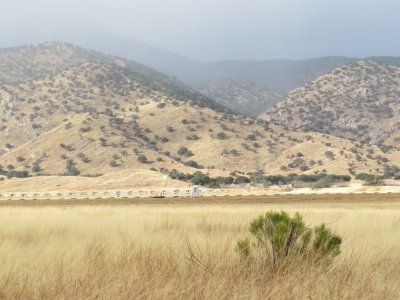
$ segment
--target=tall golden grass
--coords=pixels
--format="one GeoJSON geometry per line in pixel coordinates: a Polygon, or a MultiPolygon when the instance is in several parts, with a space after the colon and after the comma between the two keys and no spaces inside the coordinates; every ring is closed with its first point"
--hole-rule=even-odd
{"type": "Polygon", "coordinates": [[[400,205],[369,207],[358,204],[353,206],[328,204],[322,205],[300,204],[269,205],[253,204],[202,205],[106,206],[42,207],[1,207],[0,215],[0,298],[9,299],[232,299],[400,299],[400,205]],[[291,213],[299,211],[310,225],[325,223],[344,238],[342,252],[332,266],[309,266],[300,264],[274,273],[270,270],[245,263],[234,250],[236,241],[248,234],[248,224],[255,216],[272,209],[283,209],[291,213]]]}

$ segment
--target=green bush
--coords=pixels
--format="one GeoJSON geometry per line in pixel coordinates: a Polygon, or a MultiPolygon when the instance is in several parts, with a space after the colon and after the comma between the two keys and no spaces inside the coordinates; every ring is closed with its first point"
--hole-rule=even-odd
{"type": "Polygon", "coordinates": [[[276,269],[282,266],[286,266],[298,262],[299,260],[311,263],[327,262],[331,262],[333,258],[340,254],[341,238],[335,234],[323,224],[313,228],[306,227],[301,215],[297,213],[292,217],[283,212],[269,212],[259,217],[251,222],[249,230],[252,236],[252,241],[248,238],[237,242],[236,250],[244,259],[262,263],[264,266],[268,266],[276,269]]]}
{"type": "Polygon", "coordinates": [[[14,177],[17,178],[24,178],[29,177],[29,172],[24,170],[25,171],[18,171],[12,170],[7,173],[7,178],[9,178],[9,179],[14,177]]]}
{"type": "Polygon", "coordinates": [[[40,164],[38,161],[35,161],[32,166],[32,172],[38,173],[38,172],[42,171],[42,167],[41,169],[40,164]]]}
{"type": "Polygon", "coordinates": [[[218,138],[216,139],[223,140],[227,138],[227,135],[223,132],[219,132],[216,137],[218,138]]]}
{"type": "Polygon", "coordinates": [[[314,183],[313,183],[311,187],[314,189],[327,188],[328,188],[335,184],[344,182],[348,182],[351,180],[351,176],[335,175],[331,174],[333,175],[327,175],[321,178],[314,183]]]}
{"type": "Polygon", "coordinates": [[[73,160],[69,159],[70,160],[67,160],[66,168],[66,172],[65,175],[68,176],[76,176],[80,175],[80,171],[76,168],[76,164],[73,160]]]}
{"type": "Polygon", "coordinates": [[[207,175],[200,172],[195,172],[193,175],[193,177],[191,179],[192,184],[197,185],[205,186],[209,184],[211,181],[210,177],[207,175]]]}
{"type": "Polygon", "coordinates": [[[251,182],[249,178],[244,176],[239,176],[234,179],[234,184],[242,184],[249,183],[251,182]]]}
{"type": "Polygon", "coordinates": [[[141,154],[137,157],[137,161],[140,163],[144,163],[142,164],[148,163],[148,160],[146,156],[142,154],[141,154]]]}
{"type": "Polygon", "coordinates": [[[177,152],[178,154],[182,156],[189,157],[193,156],[193,153],[186,147],[180,147],[177,152]]]}
{"type": "Polygon", "coordinates": [[[356,179],[365,181],[364,182],[364,185],[367,186],[382,185],[383,183],[383,176],[381,176],[370,174],[365,173],[361,173],[356,175],[356,179]]]}
{"type": "Polygon", "coordinates": [[[187,166],[194,168],[201,169],[204,167],[200,165],[196,162],[197,161],[191,160],[190,161],[186,161],[185,160],[184,165],[187,166]]]}

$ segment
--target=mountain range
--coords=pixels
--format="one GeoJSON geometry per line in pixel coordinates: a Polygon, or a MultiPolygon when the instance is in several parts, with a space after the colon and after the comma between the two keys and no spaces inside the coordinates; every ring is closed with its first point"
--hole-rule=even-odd
{"type": "MultiPolygon", "coordinates": [[[[165,177],[173,171],[184,174],[191,174],[200,171],[213,177],[254,173],[261,174],[313,174],[324,173],[347,174],[383,172],[384,166],[396,164],[400,156],[397,146],[396,130],[388,130],[398,117],[396,103],[387,99],[397,99],[398,68],[371,61],[363,61],[348,65],[325,75],[290,93],[286,99],[279,101],[281,96],[240,80],[220,81],[221,85],[239,102],[249,108],[245,112],[222,97],[217,101],[196,91],[190,86],[172,77],[133,61],[82,48],[64,42],[48,42],[39,45],[0,49],[0,108],[2,116],[0,124],[0,172],[13,176],[28,174],[37,178],[60,175],[94,177],[109,176],[119,178],[127,172],[140,172],[141,176],[152,178],[161,185],[166,184],[165,177]],[[382,143],[375,142],[373,130],[364,130],[365,135],[349,136],[329,127],[302,126],[304,120],[297,116],[330,116],[340,103],[346,109],[350,107],[347,118],[356,117],[359,107],[373,114],[373,108],[380,108],[376,115],[367,115],[362,118],[379,122],[385,116],[393,123],[386,121],[388,133],[382,143]],[[260,104],[251,102],[250,97],[237,97],[241,89],[252,89],[254,93],[266,96],[274,107],[256,119],[245,115],[257,113],[251,108],[260,104]],[[356,103],[360,91],[372,89],[370,93],[380,101],[381,105],[356,103]],[[314,108],[311,104],[319,101],[323,107],[314,108]],[[296,118],[291,118],[288,109],[292,110],[296,118]],[[381,108],[391,106],[391,112],[381,108]],[[358,85],[362,79],[365,85],[358,85]]],[[[208,96],[215,97],[213,85],[197,86],[208,96]]],[[[366,123],[353,121],[355,128],[366,123]]],[[[333,124],[338,117],[328,121],[333,124]]],[[[382,130],[377,128],[376,135],[382,130]]]]}

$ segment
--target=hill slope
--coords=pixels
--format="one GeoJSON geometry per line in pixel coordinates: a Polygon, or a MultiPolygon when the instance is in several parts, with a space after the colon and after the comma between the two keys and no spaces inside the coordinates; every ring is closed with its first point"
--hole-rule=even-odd
{"type": "Polygon", "coordinates": [[[2,112],[0,139],[1,150],[0,163],[7,172],[27,170],[32,175],[49,174],[58,174],[96,176],[113,173],[117,171],[146,169],[166,173],[174,168],[187,174],[200,170],[213,176],[226,175],[232,172],[263,172],[268,174],[311,173],[318,172],[341,173],[371,171],[380,167],[383,156],[389,162],[398,159],[397,152],[384,154],[378,149],[357,145],[349,141],[321,134],[289,131],[282,127],[217,111],[197,105],[192,101],[179,101],[170,90],[174,88],[155,81],[148,82],[129,69],[112,64],[85,63],[79,66],[69,68],[57,74],[46,76],[40,80],[4,86],[0,89],[0,105],[2,112]]]}
{"type": "Polygon", "coordinates": [[[194,85],[194,88],[204,95],[213,99],[217,102],[235,112],[246,116],[255,117],[262,111],[269,107],[270,107],[277,103],[282,97],[277,93],[269,91],[262,87],[248,81],[235,79],[221,79],[223,80],[210,81],[199,83],[194,85]]]}
{"type": "Polygon", "coordinates": [[[293,127],[297,129],[316,131],[362,142],[369,142],[375,144],[383,144],[399,147],[400,111],[400,68],[386,65],[369,60],[348,65],[322,76],[306,85],[290,93],[286,99],[267,111],[261,117],[266,120],[293,127]]]}
{"type": "Polygon", "coordinates": [[[117,57],[105,55],[95,51],[85,49],[63,42],[48,42],[37,45],[0,49],[0,85],[7,84],[19,83],[42,78],[47,75],[54,75],[68,68],[81,65],[85,63],[106,64],[124,69],[124,72],[128,72],[138,80],[147,85],[156,84],[154,85],[167,87],[169,95],[184,101],[190,100],[202,106],[207,106],[219,110],[226,110],[221,105],[197,92],[187,85],[171,77],[136,62],[117,57]]]}

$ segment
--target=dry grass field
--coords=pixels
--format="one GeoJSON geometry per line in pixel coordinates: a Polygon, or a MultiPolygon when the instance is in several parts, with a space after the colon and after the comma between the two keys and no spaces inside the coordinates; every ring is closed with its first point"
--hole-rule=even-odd
{"type": "Polygon", "coordinates": [[[255,197],[237,197],[198,199],[165,199],[105,200],[48,201],[28,202],[10,201],[0,203],[0,298],[7,299],[285,299],[398,299],[400,295],[400,195],[387,195],[287,196],[255,197]],[[249,221],[268,210],[284,210],[291,213],[300,212],[308,225],[325,223],[343,238],[342,252],[331,267],[298,265],[275,272],[244,263],[235,251],[235,241],[248,235],[249,221]]]}

